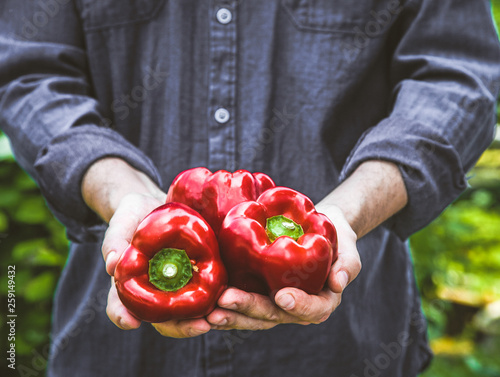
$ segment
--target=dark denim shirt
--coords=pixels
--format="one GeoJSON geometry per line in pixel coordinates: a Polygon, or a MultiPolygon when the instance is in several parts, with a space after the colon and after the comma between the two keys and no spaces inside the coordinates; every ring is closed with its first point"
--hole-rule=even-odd
{"type": "Polygon", "coordinates": [[[55,215],[66,225],[72,246],[55,298],[49,376],[331,376],[415,376],[430,360],[426,331],[405,239],[428,223],[467,187],[466,173],[493,139],[494,105],[500,80],[500,51],[487,0],[105,0],[2,0],[0,4],[0,125],[10,139],[18,162],[35,178],[55,215]],[[90,164],[105,156],[119,156],[150,176],[165,190],[178,172],[196,166],[227,170],[244,169],[267,173],[280,185],[292,187],[319,201],[365,160],[390,160],[400,167],[410,200],[401,212],[357,242],[364,269],[346,291],[341,305],[326,323],[310,326],[282,325],[268,331],[214,331],[199,337],[181,340],[161,337],[147,322],[135,331],[121,331],[110,322],[105,313],[106,297],[110,284],[99,249],[105,227],[85,205],[80,194],[81,177],[90,164]]]}

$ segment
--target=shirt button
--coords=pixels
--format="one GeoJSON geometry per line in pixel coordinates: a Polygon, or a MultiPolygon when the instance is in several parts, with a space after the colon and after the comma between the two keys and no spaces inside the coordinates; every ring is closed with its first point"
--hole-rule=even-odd
{"type": "Polygon", "coordinates": [[[215,119],[218,123],[223,124],[227,122],[230,118],[230,114],[228,110],[224,108],[220,108],[216,110],[214,115],[215,119]]]}
{"type": "Polygon", "coordinates": [[[225,8],[222,8],[217,11],[216,16],[217,20],[222,24],[228,24],[232,19],[232,14],[229,10],[225,8]]]}

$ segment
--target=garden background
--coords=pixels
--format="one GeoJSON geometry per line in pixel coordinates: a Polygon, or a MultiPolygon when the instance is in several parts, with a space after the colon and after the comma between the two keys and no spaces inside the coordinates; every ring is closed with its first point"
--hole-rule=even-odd
{"type": "MultiPolygon", "coordinates": [[[[421,377],[441,377],[500,376],[500,133],[470,174],[470,188],[436,220],[430,226],[411,237],[410,243],[415,266],[417,281],[422,294],[423,308],[429,323],[429,335],[435,358],[430,368],[421,377]]],[[[6,365],[7,328],[5,323],[7,303],[7,265],[16,265],[16,363],[21,376],[43,376],[49,341],[51,303],[58,277],[65,262],[68,245],[63,227],[53,218],[33,181],[16,165],[6,137],[0,133],[0,258],[1,332],[2,354],[0,365],[6,365]]],[[[500,26],[500,0],[492,0],[495,22],[500,26]]]]}

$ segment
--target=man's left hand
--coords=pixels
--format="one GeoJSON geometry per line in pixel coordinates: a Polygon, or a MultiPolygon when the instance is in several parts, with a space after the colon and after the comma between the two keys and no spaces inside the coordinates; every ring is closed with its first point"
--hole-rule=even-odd
{"type": "Polygon", "coordinates": [[[236,329],[261,330],[269,329],[281,323],[316,324],[326,321],[340,303],[343,290],[358,274],[361,268],[360,258],[356,246],[357,237],[339,207],[329,206],[321,211],[334,220],[338,238],[338,258],[332,266],[325,288],[317,295],[310,295],[303,291],[295,288],[284,288],[277,292],[273,299],[269,297],[254,293],[250,293],[234,288],[227,289],[218,300],[218,306],[207,318],[213,329],[223,330],[236,329]]]}

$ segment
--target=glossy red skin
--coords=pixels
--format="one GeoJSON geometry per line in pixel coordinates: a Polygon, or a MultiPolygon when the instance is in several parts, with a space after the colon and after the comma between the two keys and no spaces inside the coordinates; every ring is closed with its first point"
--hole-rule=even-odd
{"type": "Polygon", "coordinates": [[[308,197],[294,190],[283,187],[276,187],[266,191],[255,201],[244,202],[231,209],[225,218],[218,237],[221,254],[228,271],[230,285],[246,291],[264,294],[273,294],[283,287],[293,287],[301,289],[310,294],[318,294],[323,288],[332,264],[337,258],[337,236],[335,227],[325,215],[316,212],[314,205],[308,197]],[[296,241],[286,236],[278,237],[274,242],[270,241],[266,233],[266,218],[283,215],[301,225],[305,234],[296,241]]]}
{"type": "Polygon", "coordinates": [[[273,180],[265,174],[261,173],[251,173],[245,170],[239,170],[233,173],[222,170],[213,173],[209,170],[203,167],[199,167],[184,171],[175,178],[170,187],[167,194],[167,202],[177,202],[185,204],[197,211],[202,215],[212,228],[217,235],[221,225],[226,215],[232,207],[242,202],[250,200],[255,200],[266,190],[275,186],[273,180]]]}
{"type": "Polygon", "coordinates": [[[120,258],[114,274],[116,287],[121,300],[128,310],[141,320],[154,323],[177,319],[199,318],[208,315],[214,308],[218,299],[227,285],[227,273],[220,257],[216,236],[205,220],[196,212],[190,208],[180,203],[169,203],[159,207],[150,213],[139,225],[129,246],[120,258]],[[166,292],[159,289],[149,282],[149,260],[159,251],[165,248],[183,249],[199,271],[193,270],[193,277],[184,287],[175,292],[166,292]]]}

